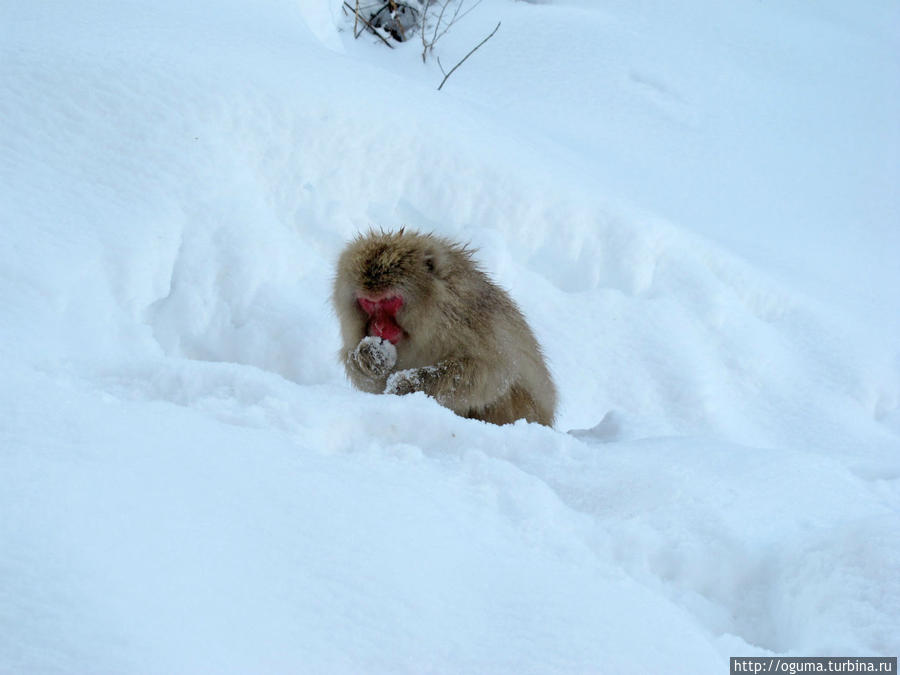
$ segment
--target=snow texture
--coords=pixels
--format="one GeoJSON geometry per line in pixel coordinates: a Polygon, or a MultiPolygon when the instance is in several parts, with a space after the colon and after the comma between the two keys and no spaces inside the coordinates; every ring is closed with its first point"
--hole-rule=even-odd
{"type": "Polygon", "coordinates": [[[900,650],[900,137],[900,8],[894,0],[800,2],[619,0],[483,1],[440,40],[434,54],[449,68],[501,21],[503,28],[446,81],[413,40],[389,51],[371,34],[356,40],[339,0],[4,2],[0,14],[0,673],[726,672],[729,655],[896,655],[900,650]],[[516,299],[543,346],[561,394],[556,429],[520,422],[503,428],[461,418],[426,396],[374,396],[351,389],[335,353],[341,342],[329,300],[335,262],[344,242],[369,227],[405,225],[471,243],[483,268],[516,299]]]}

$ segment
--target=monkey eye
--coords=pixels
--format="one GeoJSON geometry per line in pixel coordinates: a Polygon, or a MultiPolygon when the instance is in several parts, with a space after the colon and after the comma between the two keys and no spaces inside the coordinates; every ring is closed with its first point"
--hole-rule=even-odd
{"type": "Polygon", "coordinates": [[[428,272],[435,272],[435,266],[433,257],[429,255],[425,257],[425,266],[428,272]]]}

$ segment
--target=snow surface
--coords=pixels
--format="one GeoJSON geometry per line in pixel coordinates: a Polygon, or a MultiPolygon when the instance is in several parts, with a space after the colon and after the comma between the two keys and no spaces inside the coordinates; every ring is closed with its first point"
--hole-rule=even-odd
{"type": "Polygon", "coordinates": [[[369,36],[355,41],[337,0],[82,2],[1,0],[0,10],[0,672],[138,673],[249,672],[725,672],[729,655],[896,655],[900,650],[900,121],[900,9],[896,3],[616,0],[484,1],[439,42],[435,52],[449,68],[502,19],[502,28],[443,87],[437,63],[422,64],[415,40],[391,52],[369,36]],[[338,324],[328,304],[332,270],[342,243],[362,228],[404,224],[473,243],[484,268],[516,298],[544,346],[562,396],[556,430],[520,423],[502,428],[456,417],[423,395],[373,396],[351,390],[336,359],[338,324]]]}

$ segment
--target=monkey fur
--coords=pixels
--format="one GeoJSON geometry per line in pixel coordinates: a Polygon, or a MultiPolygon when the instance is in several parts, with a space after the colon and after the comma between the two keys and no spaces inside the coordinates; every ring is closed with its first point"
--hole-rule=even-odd
{"type": "Polygon", "coordinates": [[[473,250],[441,237],[403,229],[393,232],[371,230],[350,242],[339,257],[332,298],[340,323],[343,345],[339,356],[353,385],[365,392],[403,394],[422,391],[461,416],[502,425],[520,419],[552,426],[555,417],[556,390],[538,343],[516,304],[503,289],[494,284],[472,259],[473,250]]]}

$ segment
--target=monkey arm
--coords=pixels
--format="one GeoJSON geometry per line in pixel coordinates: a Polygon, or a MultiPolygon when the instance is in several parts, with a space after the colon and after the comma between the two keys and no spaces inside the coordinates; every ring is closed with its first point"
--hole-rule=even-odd
{"type": "Polygon", "coordinates": [[[508,379],[496,377],[496,369],[487,368],[470,359],[448,359],[434,365],[397,371],[387,377],[384,393],[400,395],[421,391],[437,400],[440,404],[462,415],[473,409],[483,409],[507,393],[509,389],[508,379]]]}

